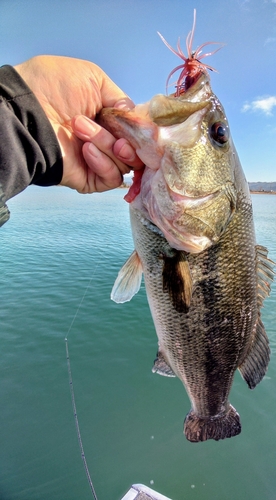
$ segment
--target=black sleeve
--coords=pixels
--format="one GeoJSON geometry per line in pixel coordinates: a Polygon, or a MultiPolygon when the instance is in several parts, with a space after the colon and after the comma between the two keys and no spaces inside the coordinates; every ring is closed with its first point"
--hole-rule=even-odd
{"type": "Polygon", "coordinates": [[[0,68],[0,226],[1,224],[1,208],[7,200],[23,190],[30,184],[45,186],[56,185],[61,182],[63,172],[62,155],[55,133],[43,109],[33,93],[13,67],[5,65],[0,68]]]}

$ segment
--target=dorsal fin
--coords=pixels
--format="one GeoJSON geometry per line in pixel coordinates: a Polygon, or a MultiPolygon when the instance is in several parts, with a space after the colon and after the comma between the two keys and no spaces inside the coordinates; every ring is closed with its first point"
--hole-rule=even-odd
{"type": "Polygon", "coordinates": [[[255,249],[256,251],[256,270],[258,281],[258,287],[257,291],[258,295],[258,305],[260,309],[263,305],[263,300],[270,294],[271,284],[274,278],[275,273],[274,270],[275,263],[267,257],[269,251],[264,247],[260,245],[256,245],[255,249]]]}
{"type": "Polygon", "coordinates": [[[119,272],[114,284],[111,294],[111,298],[114,302],[119,303],[123,303],[131,300],[134,295],[139,291],[141,285],[142,275],[143,271],[141,261],[135,249],[129,258],[123,266],[119,272]]]}
{"type": "Polygon", "coordinates": [[[274,262],[267,257],[268,252],[265,247],[258,245],[256,247],[256,262],[257,284],[257,291],[258,317],[252,342],[246,357],[238,369],[247,383],[250,389],[252,389],[261,381],[265,374],[268,366],[270,355],[269,341],[265,331],[265,329],[260,316],[260,309],[263,305],[263,301],[270,294],[270,286],[274,277],[274,262]]]}
{"type": "Polygon", "coordinates": [[[267,336],[265,330],[264,326],[259,316],[253,341],[246,357],[242,363],[239,367],[239,370],[242,376],[247,383],[250,389],[254,389],[257,384],[261,381],[265,374],[269,363],[270,355],[269,341],[267,336]]]}
{"type": "Polygon", "coordinates": [[[164,256],[163,275],[163,291],[168,292],[171,298],[173,305],[177,312],[184,313],[188,312],[190,305],[192,294],[192,279],[186,253],[181,251],[178,251],[171,257],[164,256]]]}

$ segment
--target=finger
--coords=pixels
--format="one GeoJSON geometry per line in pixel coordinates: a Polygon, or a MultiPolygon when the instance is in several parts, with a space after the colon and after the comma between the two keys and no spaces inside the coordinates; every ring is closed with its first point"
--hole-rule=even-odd
{"type": "Polygon", "coordinates": [[[102,74],[102,80],[101,91],[102,107],[116,107],[122,109],[132,109],[135,105],[128,95],[119,88],[103,71],[102,74]]]}
{"type": "Polygon", "coordinates": [[[132,147],[126,139],[122,138],[117,140],[114,144],[113,149],[114,155],[120,160],[128,165],[132,167],[133,170],[137,170],[142,168],[144,165],[143,163],[137,155],[134,148],[132,147]]]}
{"type": "Polygon", "coordinates": [[[88,142],[83,145],[82,152],[83,150],[83,156],[86,162],[88,168],[87,179],[91,192],[96,191],[100,192],[118,187],[122,184],[123,177],[119,169],[112,159],[99,150],[93,143],[88,143],[88,142]]]}
{"type": "MultiPolygon", "coordinates": [[[[77,137],[86,142],[92,142],[101,151],[107,155],[116,163],[122,174],[128,173],[130,169],[126,164],[129,158],[122,157],[122,159],[117,158],[117,155],[113,151],[113,146],[115,145],[116,141],[115,137],[109,132],[98,124],[86,117],[81,115],[72,118],[72,127],[74,132],[77,137]]],[[[140,160],[138,161],[137,156],[134,150],[128,151],[130,158],[130,166],[140,166],[140,160]]],[[[123,154],[127,153],[127,151],[123,151],[123,154]]],[[[119,143],[119,150],[121,149],[119,143]]]]}

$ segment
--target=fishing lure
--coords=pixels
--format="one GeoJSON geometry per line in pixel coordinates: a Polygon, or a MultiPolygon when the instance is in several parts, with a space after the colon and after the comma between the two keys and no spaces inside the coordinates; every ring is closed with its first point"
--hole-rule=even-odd
{"type": "Polygon", "coordinates": [[[203,73],[208,75],[208,70],[217,72],[217,70],[207,64],[201,62],[202,59],[206,57],[214,54],[224,46],[224,43],[218,42],[206,42],[198,47],[196,51],[192,50],[196,21],[196,9],[194,9],[194,13],[193,26],[186,39],[187,57],[184,54],[180,45],[180,37],[178,40],[177,47],[177,51],[171,47],[162,35],[158,32],[161,39],[170,50],[184,61],[184,64],[179,65],[170,72],[166,82],[166,90],[168,90],[169,82],[172,75],[181,68],[182,70],[176,82],[176,88],[175,97],[179,97],[183,93],[196,82],[203,73]],[[206,45],[215,44],[221,45],[217,49],[211,52],[202,54],[202,50],[206,45]]]}

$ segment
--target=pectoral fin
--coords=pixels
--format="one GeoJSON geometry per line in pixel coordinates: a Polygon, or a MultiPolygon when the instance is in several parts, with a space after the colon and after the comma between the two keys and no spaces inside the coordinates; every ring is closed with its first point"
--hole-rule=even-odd
{"type": "Polygon", "coordinates": [[[188,312],[190,306],[192,294],[192,279],[189,266],[185,252],[176,252],[173,257],[164,257],[163,274],[163,291],[168,292],[171,298],[173,305],[177,312],[182,313],[188,312]]]}
{"type": "Polygon", "coordinates": [[[119,303],[123,303],[131,300],[134,295],[139,291],[141,284],[143,270],[142,269],[142,265],[139,257],[136,251],[134,251],[119,272],[111,293],[111,298],[114,302],[119,303]]]}

